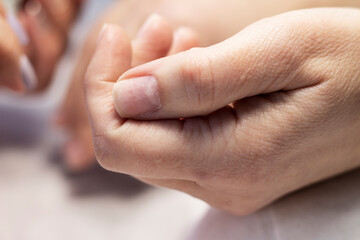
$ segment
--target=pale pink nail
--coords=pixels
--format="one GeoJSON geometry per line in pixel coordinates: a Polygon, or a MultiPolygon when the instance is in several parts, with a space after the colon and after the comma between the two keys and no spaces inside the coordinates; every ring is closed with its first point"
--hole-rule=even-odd
{"type": "Polygon", "coordinates": [[[118,112],[121,117],[133,117],[145,115],[151,113],[158,111],[161,107],[160,96],[159,92],[158,85],[156,78],[152,76],[144,76],[135,78],[122,80],[116,83],[113,90],[114,99],[116,108],[118,112]]]}

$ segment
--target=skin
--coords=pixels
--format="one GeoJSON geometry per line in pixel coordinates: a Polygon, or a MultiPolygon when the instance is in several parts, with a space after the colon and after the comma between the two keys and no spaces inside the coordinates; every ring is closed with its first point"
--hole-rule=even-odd
{"type": "Polygon", "coordinates": [[[0,35],[0,86],[5,86],[13,90],[18,91],[23,91],[24,87],[21,79],[19,61],[23,51],[15,35],[10,27],[7,23],[5,19],[5,12],[3,8],[0,3],[0,30],[1,28],[0,35]]]}
{"type": "Polygon", "coordinates": [[[48,86],[57,63],[65,50],[67,39],[67,35],[72,23],[73,22],[82,2],[78,0],[26,0],[23,8],[19,13],[19,17],[25,28],[30,38],[30,44],[26,47],[26,52],[34,66],[39,82],[37,90],[42,91],[48,86]],[[34,11],[36,4],[40,4],[42,10],[39,12],[34,11]]]}
{"type": "Polygon", "coordinates": [[[18,16],[29,36],[30,42],[28,46],[24,47],[20,45],[17,38],[6,21],[6,11],[0,3],[0,27],[2,36],[0,42],[0,54],[1,58],[0,65],[0,84],[17,91],[25,91],[21,78],[19,62],[20,56],[24,54],[29,56],[34,67],[39,81],[38,87],[38,91],[45,89],[50,81],[53,71],[66,46],[67,32],[71,25],[83,1],[81,0],[29,0],[24,2],[23,8],[19,11],[18,16]],[[34,3],[39,3],[42,7],[42,11],[34,15],[34,3]]]}
{"type": "MultiPolygon", "coordinates": [[[[152,14],[146,21],[141,28],[132,42],[132,65],[133,67],[150,61],[186,50],[199,45],[198,35],[194,31],[184,27],[173,28],[170,24],[157,14],[152,14]]],[[[65,108],[72,112],[72,117],[65,116],[61,116],[57,120],[58,124],[63,125],[67,125],[71,129],[74,136],[66,146],[65,151],[67,155],[67,166],[74,172],[83,170],[94,165],[94,156],[90,126],[88,120],[85,104],[83,100],[84,96],[82,91],[79,92],[79,89],[83,88],[83,81],[74,81],[77,85],[70,89],[66,103],[65,108]]]]}
{"type": "Polygon", "coordinates": [[[115,26],[108,28],[103,32],[87,73],[85,90],[97,159],[103,167],[112,171],[129,174],[150,184],[180,190],[203,200],[215,207],[237,215],[249,214],[295,190],[355,168],[360,166],[360,80],[360,34],[360,9],[333,8],[294,11],[262,20],[251,25],[232,37],[218,44],[205,48],[198,48],[164,58],[133,68],[131,44],[123,30],[115,26]],[[139,77],[151,77],[155,82],[149,89],[139,77]],[[143,107],[150,102],[160,104],[152,109],[143,107]],[[141,91],[145,88],[153,91],[141,91]],[[123,103],[132,103],[130,107],[123,103]]]}
{"type": "Polygon", "coordinates": [[[232,0],[218,1],[199,0],[199,1],[186,0],[182,1],[172,0],[123,0],[114,4],[100,19],[91,32],[85,44],[84,51],[80,60],[77,65],[73,78],[71,87],[65,102],[59,112],[57,119],[57,124],[68,130],[71,134],[71,138],[64,147],[64,154],[65,162],[69,169],[75,171],[82,171],[94,165],[95,161],[92,142],[89,136],[91,131],[89,123],[86,115],[83,90],[83,81],[85,73],[96,46],[99,32],[104,23],[109,23],[120,24],[132,40],[135,36],[139,28],[144,21],[151,13],[156,12],[167,18],[175,28],[179,26],[187,26],[191,27],[198,33],[201,46],[208,46],[220,42],[238,32],[249,24],[262,18],[272,16],[286,11],[303,8],[326,6],[349,6],[360,7],[359,1],[355,0],[324,0],[320,1],[300,0],[289,1],[279,0],[269,1],[265,0],[245,1],[232,0]]]}

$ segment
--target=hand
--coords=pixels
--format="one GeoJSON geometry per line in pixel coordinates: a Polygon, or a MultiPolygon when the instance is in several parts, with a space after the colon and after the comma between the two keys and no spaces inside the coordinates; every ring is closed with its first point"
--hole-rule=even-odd
{"type": "MultiPolygon", "coordinates": [[[[95,159],[91,137],[91,131],[86,112],[83,91],[83,82],[75,81],[73,86],[70,90],[63,107],[56,122],[61,126],[66,126],[71,133],[71,137],[64,147],[65,162],[68,169],[75,172],[85,170],[93,166],[95,159]]],[[[137,36],[132,42],[133,50],[131,58],[133,67],[162,57],[190,49],[192,47],[198,46],[198,37],[194,32],[185,27],[181,27],[174,30],[170,24],[158,15],[151,15],[140,30],[137,36]]]]}
{"type": "Polygon", "coordinates": [[[94,139],[96,156],[101,165],[110,170],[132,175],[151,184],[181,190],[206,201],[213,206],[239,215],[248,214],[297,189],[360,166],[360,83],[359,79],[360,73],[360,9],[315,9],[291,12],[262,20],[248,27],[233,37],[219,44],[206,48],[195,49],[145,64],[127,71],[131,66],[131,50],[129,42],[120,30],[112,28],[104,32],[88,70],[86,84],[86,96],[94,139]],[[118,76],[123,73],[118,82],[118,76]]]}
{"type": "Polygon", "coordinates": [[[184,26],[191,26],[199,34],[200,45],[207,46],[221,41],[234,34],[247,25],[259,19],[276,14],[287,11],[300,8],[307,8],[325,5],[332,6],[344,5],[351,6],[360,6],[358,0],[328,0],[319,2],[315,1],[291,0],[293,1],[275,0],[271,1],[265,0],[259,0],[250,2],[239,0],[232,0],[216,1],[200,0],[196,1],[190,0],[124,0],[115,2],[103,16],[94,27],[87,39],[82,55],[76,67],[69,93],[65,103],[60,114],[66,120],[64,126],[70,131],[73,136],[72,140],[66,144],[65,155],[65,159],[69,166],[78,166],[77,169],[83,169],[87,166],[90,166],[95,163],[92,148],[92,144],[88,137],[91,133],[90,127],[85,112],[85,104],[83,101],[83,81],[86,70],[95,50],[99,31],[104,23],[109,23],[120,24],[128,34],[131,40],[135,37],[139,27],[150,13],[155,12],[159,13],[167,18],[175,27],[184,26]],[[259,10],[259,5],[263,7],[259,10]]]}
{"type": "MultiPolygon", "coordinates": [[[[147,44],[142,37],[136,37],[139,28],[143,23],[145,19],[157,7],[158,0],[141,0],[141,2],[136,0],[116,1],[103,15],[93,27],[84,45],[84,50],[80,59],[75,68],[72,82],[64,103],[56,117],[59,126],[67,130],[70,134],[69,140],[65,143],[63,148],[64,158],[64,162],[68,169],[74,172],[84,171],[89,168],[93,167],[96,162],[91,137],[91,129],[87,117],[83,91],[83,81],[86,70],[93,54],[95,50],[99,32],[104,23],[112,23],[121,24],[125,29],[131,39],[137,39],[138,45],[143,45],[147,44]],[[141,4],[142,8],[136,8],[141,4]]],[[[163,29],[158,28],[153,34],[150,29],[148,36],[144,37],[150,40],[151,47],[156,49],[163,40],[159,42],[157,40],[157,34],[163,37],[168,38],[172,36],[172,28],[169,23],[162,20],[158,23],[163,29]]],[[[135,61],[133,66],[139,63],[144,63],[134,55],[135,61]]],[[[141,49],[146,46],[140,46],[141,49]]],[[[146,56],[148,51],[143,55],[146,56]]],[[[142,54],[138,54],[142,58],[142,54]]],[[[139,48],[135,46],[134,49],[139,48]]],[[[152,57],[150,60],[154,60],[152,57]]]]}
{"type": "Polygon", "coordinates": [[[173,0],[125,0],[123,1],[115,1],[94,26],[84,45],[84,50],[80,59],[76,66],[69,92],[57,118],[59,124],[70,132],[71,136],[70,140],[65,144],[64,151],[65,162],[69,169],[80,171],[92,166],[95,162],[95,158],[92,143],[90,139],[91,131],[87,118],[86,110],[83,94],[83,81],[87,67],[95,50],[99,32],[104,23],[120,24],[131,39],[135,38],[139,28],[147,17],[153,12],[157,12],[165,16],[175,28],[183,26],[191,26],[195,31],[199,33],[201,45],[207,46],[223,40],[245,26],[257,19],[283,11],[304,6],[298,3],[303,0],[292,1],[290,5],[277,4],[264,0],[249,5],[247,1],[229,0],[209,3],[209,0],[200,0],[195,2],[192,0],[185,0],[181,1],[173,0]],[[263,5],[266,12],[258,11],[258,4],[263,5]],[[198,9],[205,9],[199,13],[198,9]],[[218,11],[220,7],[223,11],[218,11]],[[141,9],[137,7],[141,5],[141,9]]]}
{"type": "Polygon", "coordinates": [[[48,85],[52,77],[52,75],[58,61],[62,55],[66,48],[68,31],[75,18],[80,6],[79,0],[27,0],[19,13],[19,17],[29,35],[30,41],[29,45],[26,50],[27,55],[29,56],[35,68],[39,81],[37,90],[44,90],[48,85]]]}
{"type": "Polygon", "coordinates": [[[18,41],[16,36],[8,24],[5,19],[5,13],[0,4],[0,86],[3,85],[17,91],[23,91],[24,87],[21,76],[20,69],[20,58],[23,53],[23,50],[20,45],[18,41]]]}

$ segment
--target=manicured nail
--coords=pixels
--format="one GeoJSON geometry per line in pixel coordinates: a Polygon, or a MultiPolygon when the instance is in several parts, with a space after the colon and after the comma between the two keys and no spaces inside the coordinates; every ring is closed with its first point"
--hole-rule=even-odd
{"type": "Polygon", "coordinates": [[[39,1],[35,0],[30,0],[32,1],[26,1],[24,4],[24,9],[26,13],[33,17],[37,17],[41,14],[43,10],[43,6],[42,5],[39,1]]]}
{"type": "Polygon", "coordinates": [[[38,79],[35,72],[34,68],[30,61],[26,55],[22,55],[20,58],[20,67],[22,79],[25,86],[28,92],[29,91],[33,90],[37,87],[38,83],[38,79]]]}
{"type": "Polygon", "coordinates": [[[147,31],[152,28],[155,28],[157,24],[162,18],[159,14],[153,13],[153,14],[149,16],[143,25],[138,32],[138,33],[136,38],[140,38],[147,34],[147,31]]]}
{"type": "Polygon", "coordinates": [[[21,45],[24,46],[28,45],[29,42],[29,38],[26,32],[16,15],[12,13],[7,13],[6,17],[9,24],[12,29],[16,35],[21,45]]]}
{"type": "Polygon", "coordinates": [[[116,108],[118,112],[121,117],[133,117],[145,115],[158,111],[161,107],[160,96],[159,92],[158,85],[156,78],[152,76],[143,76],[145,77],[140,77],[118,81],[115,85],[113,90],[113,94],[116,108]]]}
{"type": "Polygon", "coordinates": [[[38,0],[30,0],[25,2],[24,9],[25,13],[30,17],[35,20],[37,24],[43,28],[47,28],[48,29],[54,27],[50,24],[49,19],[49,17],[45,10],[46,10],[43,6],[43,4],[38,0]]]}

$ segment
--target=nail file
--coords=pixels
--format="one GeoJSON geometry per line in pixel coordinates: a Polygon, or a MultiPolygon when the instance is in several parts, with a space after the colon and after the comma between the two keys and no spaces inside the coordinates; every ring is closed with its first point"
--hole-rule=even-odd
{"type": "MultiPolygon", "coordinates": [[[[8,22],[10,26],[13,30],[22,46],[25,46],[29,44],[29,38],[27,34],[22,25],[16,16],[17,10],[22,0],[3,0],[4,5],[6,10],[6,17],[8,22]]],[[[37,85],[38,81],[34,68],[26,55],[22,55],[20,58],[20,67],[22,79],[27,91],[30,91],[35,89],[37,85]]]]}

